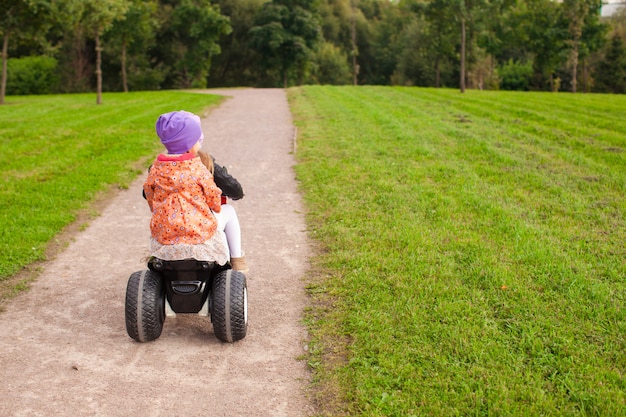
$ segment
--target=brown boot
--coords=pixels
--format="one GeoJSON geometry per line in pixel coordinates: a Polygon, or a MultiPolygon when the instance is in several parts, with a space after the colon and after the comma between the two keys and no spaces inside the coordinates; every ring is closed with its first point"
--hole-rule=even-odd
{"type": "Polygon", "coordinates": [[[236,258],[231,258],[230,263],[231,261],[232,268],[233,270],[243,272],[241,273],[247,274],[249,271],[245,258],[245,254],[240,257],[236,258]]]}

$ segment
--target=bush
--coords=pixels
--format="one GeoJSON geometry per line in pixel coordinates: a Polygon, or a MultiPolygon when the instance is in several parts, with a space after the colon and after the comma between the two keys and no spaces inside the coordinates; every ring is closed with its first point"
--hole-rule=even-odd
{"type": "Polygon", "coordinates": [[[128,88],[132,91],[159,90],[167,75],[167,70],[163,64],[158,64],[155,68],[151,68],[147,65],[143,66],[139,66],[135,64],[130,64],[128,70],[128,88]]]}
{"type": "Polygon", "coordinates": [[[350,84],[352,80],[351,69],[348,63],[348,58],[342,50],[331,43],[325,42],[315,54],[314,65],[311,78],[314,83],[338,85],[350,84]]]}
{"type": "Polygon", "coordinates": [[[31,57],[13,58],[8,59],[7,66],[7,95],[26,95],[49,94],[58,91],[59,83],[59,78],[57,75],[57,61],[55,58],[43,56],[29,56],[31,57]]]}
{"type": "Polygon", "coordinates": [[[509,90],[528,91],[531,79],[533,74],[532,65],[529,63],[523,63],[510,59],[509,61],[498,68],[498,72],[500,79],[500,89],[505,90],[509,90]]]}

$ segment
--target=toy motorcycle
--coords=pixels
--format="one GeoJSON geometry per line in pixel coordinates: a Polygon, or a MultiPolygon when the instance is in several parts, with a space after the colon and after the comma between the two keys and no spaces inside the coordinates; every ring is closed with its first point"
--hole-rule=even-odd
{"type": "Polygon", "coordinates": [[[125,306],[125,318],[128,335],[136,341],[145,342],[157,339],[161,334],[166,316],[174,316],[178,313],[196,313],[201,316],[210,317],[213,325],[215,336],[223,342],[234,342],[242,339],[246,336],[248,322],[246,277],[242,272],[231,269],[230,265],[221,266],[211,262],[199,261],[192,259],[172,261],[165,261],[154,257],[149,260],[147,270],[135,272],[130,276],[127,286],[125,306]]]}

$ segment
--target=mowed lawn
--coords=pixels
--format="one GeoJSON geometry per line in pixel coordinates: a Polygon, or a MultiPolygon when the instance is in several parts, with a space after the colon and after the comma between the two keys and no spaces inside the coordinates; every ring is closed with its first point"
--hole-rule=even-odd
{"type": "Polygon", "coordinates": [[[290,90],[290,101],[298,129],[297,174],[306,203],[309,232],[317,246],[308,287],[314,302],[306,317],[311,333],[308,361],[315,372],[318,398],[324,414],[376,416],[569,415],[626,416],[626,96],[604,95],[466,91],[380,87],[304,87],[290,90]]]}
{"type": "MultiPolygon", "coordinates": [[[[162,148],[154,130],[155,122],[161,113],[183,109],[201,114],[203,110],[222,101],[218,96],[178,92],[140,92],[124,94],[103,94],[103,105],[96,105],[96,94],[83,94],[48,96],[25,96],[7,97],[7,105],[0,106],[0,193],[0,284],[25,266],[35,261],[44,259],[48,244],[61,230],[75,219],[78,212],[88,207],[98,193],[116,186],[123,188],[147,167],[150,160],[162,148]]],[[[0,290],[0,299],[12,293],[13,288],[0,290]]]]}

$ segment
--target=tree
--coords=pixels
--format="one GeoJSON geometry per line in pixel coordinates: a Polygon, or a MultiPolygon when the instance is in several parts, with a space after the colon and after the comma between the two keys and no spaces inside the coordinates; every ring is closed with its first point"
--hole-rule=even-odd
{"type": "Polygon", "coordinates": [[[476,45],[476,34],[482,30],[484,17],[490,15],[484,14],[490,10],[490,0],[451,0],[454,13],[460,23],[461,38],[460,53],[460,88],[461,92],[465,91],[468,70],[470,66],[476,59],[477,54],[474,50],[476,45]]]}
{"type": "Polygon", "coordinates": [[[115,21],[124,19],[125,14],[129,6],[128,0],[83,0],[84,5],[82,22],[83,21],[89,32],[93,33],[95,42],[96,60],[97,94],[97,104],[102,104],[102,55],[101,36],[109,30],[115,21]]]}
{"type": "Polygon", "coordinates": [[[316,49],[314,57],[315,66],[312,76],[312,81],[321,84],[341,85],[354,83],[354,76],[348,64],[348,60],[345,52],[338,47],[328,42],[324,42],[321,46],[316,49]]]}
{"type": "Polygon", "coordinates": [[[579,57],[579,49],[586,18],[590,11],[590,2],[586,0],[563,0],[564,15],[569,22],[568,29],[570,37],[568,43],[571,49],[570,53],[570,57],[572,69],[572,92],[577,93],[577,73],[579,57]]]}
{"type": "Polygon", "coordinates": [[[461,26],[461,41],[460,64],[460,90],[463,94],[465,92],[466,70],[465,66],[466,60],[466,15],[467,11],[465,1],[461,0],[459,3],[459,15],[461,26]]]}
{"type": "Polygon", "coordinates": [[[527,49],[534,54],[534,60],[533,64],[537,78],[538,87],[540,87],[541,79],[547,76],[550,84],[550,90],[555,91],[554,72],[561,59],[561,52],[565,50],[567,37],[567,27],[564,23],[563,16],[560,5],[550,0],[529,0],[530,9],[526,15],[526,22],[525,26],[528,36],[527,40],[524,40],[527,49]]]}
{"type": "Polygon", "coordinates": [[[221,53],[214,58],[208,81],[209,85],[230,86],[263,85],[263,79],[260,69],[260,56],[249,45],[248,33],[254,25],[255,15],[266,0],[219,0],[218,3],[222,14],[229,17],[233,31],[220,39],[221,53]]]}
{"type": "Polygon", "coordinates": [[[600,50],[606,43],[609,26],[600,20],[600,16],[601,0],[591,0],[589,12],[586,17],[584,22],[584,26],[579,44],[579,60],[582,64],[582,71],[583,91],[589,92],[590,88],[588,65],[588,59],[591,54],[600,50]]]}
{"type": "Polygon", "coordinates": [[[94,69],[90,64],[90,51],[87,47],[87,43],[84,25],[82,21],[83,9],[83,3],[79,0],[62,0],[51,3],[52,9],[51,13],[54,17],[56,24],[52,33],[58,34],[59,53],[60,57],[59,62],[63,87],[62,92],[80,92],[90,90],[89,85],[89,81],[94,69]]]}
{"type": "Polygon", "coordinates": [[[479,64],[474,72],[475,82],[488,88],[499,88],[500,80],[497,70],[498,65],[512,61],[529,62],[528,58],[513,45],[515,29],[518,25],[513,19],[516,0],[490,0],[480,12],[480,29],[476,34],[476,41],[480,58],[479,64]]]}
{"type": "Polygon", "coordinates": [[[435,82],[435,87],[441,87],[441,73],[442,61],[453,54],[455,42],[450,35],[454,33],[453,26],[454,25],[452,11],[449,6],[449,3],[444,0],[435,0],[427,4],[423,12],[425,17],[429,24],[429,38],[432,48],[431,52],[434,56],[435,82]]]}
{"type": "Polygon", "coordinates": [[[136,45],[137,55],[145,55],[148,48],[154,44],[154,40],[158,23],[155,17],[157,6],[156,0],[130,0],[129,6],[123,18],[115,21],[112,28],[109,32],[109,37],[113,44],[117,45],[120,62],[122,88],[124,92],[129,92],[128,81],[128,51],[131,46],[136,45]]]}
{"type": "Polygon", "coordinates": [[[357,0],[352,0],[351,3],[350,31],[351,46],[351,50],[350,54],[352,59],[352,84],[357,86],[358,80],[359,66],[357,62],[358,51],[357,44],[357,34],[356,30],[357,14],[357,0]]]}
{"type": "Polygon", "coordinates": [[[221,36],[229,34],[232,30],[228,17],[222,15],[218,6],[211,4],[210,0],[182,0],[166,1],[161,0],[161,23],[160,30],[157,36],[159,47],[155,54],[158,61],[170,67],[170,72],[166,81],[166,86],[175,88],[206,87],[207,79],[211,66],[211,58],[220,53],[220,47],[218,42],[221,36]]]}
{"type": "Polygon", "coordinates": [[[352,75],[352,83],[387,85],[391,83],[400,61],[404,44],[406,28],[413,18],[410,14],[404,13],[397,2],[373,0],[360,0],[346,3],[342,11],[345,20],[345,24],[342,29],[342,45],[351,59],[352,75]]]}
{"type": "MultiPolygon", "coordinates": [[[[323,38],[325,43],[322,47],[325,55],[330,49],[330,44],[340,49],[335,50],[335,54],[345,55],[351,68],[351,84],[357,85],[361,67],[360,60],[359,41],[363,33],[363,29],[366,25],[366,21],[359,7],[360,3],[367,0],[321,0],[317,9],[323,38]]],[[[336,64],[341,66],[343,72],[343,65],[337,61],[336,64]]],[[[344,78],[342,73],[341,77],[337,77],[336,80],[344,78]]],[[[321,51],[317,50],[318,58],[321,51]]]]}
{"type": "Polygon", "coordinates": [[[5,100],[7,77],[8,53],[9,40],[12,34],[26,36],[34,31],[36,31],[41,21],[37,15],[38,7],[34,4],[27,0],[0,0],[0,35],[2,35],[2,70],[0,82],[0,104],[4,104],[5,100]]]}
{"type": "Polygon", "coordinates": [[[376,11],[376,15],[371,18],[366,26],[368,31],[362,31],[357,42],[358,48],[355,50],[364,52],[359,54],[360,64],[364,69],[361,79],[371,84],[390,85],[399,65],[406,39],[404,35],[414,20],[414,16],[406,13],[397,4],[390,2],[381,2],[376,11]]]}
{"type": "Polygon", "coordinates": [[[611,39],[604,58],[599,64],[597,69],[597,73],[595,78],[597,91],[608,92],[622,94],[626,93],[626,48],[621,38],[618,34],[614,34],[611,39]]]}
{"type": "Polygon", "coordinates": [[[444,69],[450,68],[448,62],[454,55],[454,44],[449,51],[443,52],[434,47],[433,40],[436,36],[430,24],[426,22],[425,18],[420,16],[412,16],[412,20],[403,32],[401,41],[402,47],[399,52],[398,63],[392,78],[392,84],[403,85],[430,86],[440,87],[448,81],[442,81],[442,72],[448,72],[444,69]],[[446,57],[441,59],[442,55],[446,57]]]}
{"type": "Polygon", "coordinates": [[[288,78],[296,69],[299,73],[299,83],[302,82],[303,75],[307,67],[312,61],[314,48],[322,39],[320,25],[313,14],[299,5],[297,1],[283,1],[283,5],[279,0],[275,0],[263,5],[259,12],[255,21],[256,25],[249,31],[251,47],[261,54],[263,63],[266,68],[280,72],[284,88],[288,87],[288,78]]]}
{"type": "MultiPolygon", "coordinates": [[[[480,16],[479,11],[486,8],[488,0],[433,0],[425,5],[419,3],[412,5],[412,10],[422,13],[430,24],[433,35],[433,41],[440,45],[439,51],[435,53],[435,67],[439,66],[441,55],[445,50],[450,41],[449,38],[453,33],[456,34],[459,47],[459,87],[461,92],[465,92],[468,61],[468,46],[473,44],[468,39],[475,30],[475,26],[477,21],[480,16]]],[[[439,70],[437,69],[437,79],[436,84],[439,85],[439,70]]]]}
{"type": "Polygon", "coordinates": [[[519,5],[519,10],[516,14],[517,28],[517,47],[523,49],[532,55],[533,59],[534,79],[534,88],[543,88],[543,81],[547,76],[551,90],[555,90],[554,72],[561,60],[561,53],[566,49],[567,25],[561,13],[560,5],[550,0],[527,0],[519,5]]]}
{"type": "Polygon", "coordinates": [[[59,23],[63,24],[65,38],[72,41],[74,75],[73,85],[79,85],[79,90],[83,89],[88,82],[89,72],[89,58],[85,47],[87,39],[92,39],[95,43],[94,51],[96,56],[95,72],[96,76],[97,104],[102,104],[102,45],[101,38],[112,27],[114,22],[123,18],[129,5],[128,0],[58,0],[51,3],[53,7],[53,14],[59,23]]]}

